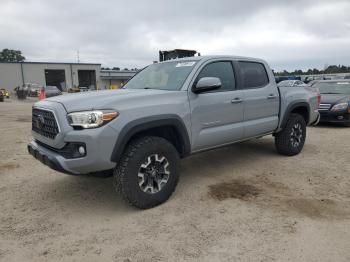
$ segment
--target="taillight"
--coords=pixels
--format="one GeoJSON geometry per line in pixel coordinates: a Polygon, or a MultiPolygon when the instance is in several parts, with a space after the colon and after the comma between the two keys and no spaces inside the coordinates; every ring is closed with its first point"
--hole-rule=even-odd
{"type": "Polygon", "coordinates": [[[305,89],[311,92],[312,92],[312,93],[317,95],[317,102],[318,106],[320,105],[321,101],[321,95],[318,88],[314,88],[310,86],[306,86],[308,87],[305,87],[305,89]]]}
{"type": "Polygon", "coordinates": [[[318,88],[314,88],[315,91],[317,95],[317,99],[318,107],[320,105],[321,101],[321,96],[320,92],[318,88]]]}

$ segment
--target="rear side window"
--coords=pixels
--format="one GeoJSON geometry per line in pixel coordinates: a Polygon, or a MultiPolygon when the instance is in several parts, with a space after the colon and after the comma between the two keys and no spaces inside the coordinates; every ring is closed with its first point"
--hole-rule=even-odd
{"type": "Polygon", "coordinates": [[[241,73],[243,80],[243,87],[246,89],[257,88],[261,87],[266,86],[269,82],[268,76],[265,68],[263,64],[255,62],[245,62],[241,61],[239,62],[240,72],[241,73]]]}
{"type": "Polygon", "coordinates": [[[217,62],[211,63],[205,66],[199,74],[197,78],[197,82],[200,78],[207,77],[216,77],[220,79],[222,84],[221,89],[220,87],[219,91],[227,91],[234,90],[235,88],[235,81],[233,68],[231,62],[225,61],[221,61],[223,62],[217,62]]]}

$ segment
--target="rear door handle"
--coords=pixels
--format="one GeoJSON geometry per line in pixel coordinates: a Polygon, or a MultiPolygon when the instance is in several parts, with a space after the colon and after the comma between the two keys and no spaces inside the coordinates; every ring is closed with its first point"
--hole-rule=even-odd
{"type": "Polygon", "coordinates": [[[273,94],[271,94],[266,98],[269,99],[275,99],[277,96],[273,94]]]}
{"type": "Polygon", "coordinates": [[[238,97],[233,99],[232,98],[231,103],[235,104],[240,103],[243,101],[241,98],[238,97]]]}

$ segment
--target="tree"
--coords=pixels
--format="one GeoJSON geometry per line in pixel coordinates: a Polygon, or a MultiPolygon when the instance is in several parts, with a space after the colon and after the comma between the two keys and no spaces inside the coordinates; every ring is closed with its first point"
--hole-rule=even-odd
{"type": "Polygon", "coordinates": [[[306,74],[311,75],[313,73],[312,69],[308,69],[306,73],[306,74]]]}
{"type": "Polygon", "coordinates": [[[321,74],[327,74],[346,73],[350,73],[350,67],[342,65],[327,65],[327,68],[323,69],[325,70],[320,70],[316,68],[312,69],[309,69],[305,71],[299,70],[301,69],[294,70],[294,72],[289,72],[285,70],[284,70],[280,72],[274,72],[275,75],[278,76],[300,75],[304,75],[321,74]]]}
{"type": "Polygon", "coordinates": [[[26,59],[24,58],[26,57],[22,56],[22,52],[18,50],[4,49],[0,52],[0,62],[22,62],[26,59]]]}
{"type": "Polygon", "coordinates": [[[113,67],[112,70],[120,71],[119,70],[121,69],[118,67],[113,67]]]}
{"type": "Polygon", "coordinates": [[[315,68],[312,70],[313,74],[320,74],[321,72],[316,68],[315,68]]]}

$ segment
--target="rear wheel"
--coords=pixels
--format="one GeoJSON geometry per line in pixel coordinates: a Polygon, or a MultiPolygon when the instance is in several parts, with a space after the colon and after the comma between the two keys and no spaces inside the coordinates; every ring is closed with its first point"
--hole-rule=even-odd
{"type": "Polygon", "coordinates": [[[134,140],[129,144],[124,153],[120,162],[114,172],[114,180],[117,191],[120,192],[124,199],[132,205],[142,209],[150,208],[163,203],[169,198],[175,189],[178,182],[179,176],[178,165],[179,167],[179,158],[178,153],[172,144],[163,138],[149,136],[134,140]]]}
{"type": "Polygon", "coordinates": [[[276,134],[275,139],[275,145],[278,153],[283,155],[292,156],[300,153],[304,145],[306,137],[306,123],[304,119],[301,115],[297,114],[291,114],[284,129],[280,132],[276,134]]]}

